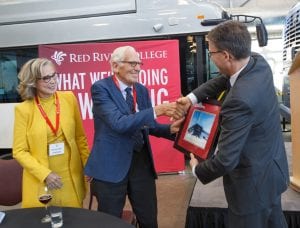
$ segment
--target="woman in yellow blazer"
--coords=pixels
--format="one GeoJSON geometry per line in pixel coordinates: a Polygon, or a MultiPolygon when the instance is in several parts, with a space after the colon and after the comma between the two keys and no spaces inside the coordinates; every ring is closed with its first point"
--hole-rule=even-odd
{"type": "Polygon", "coordinates": [[[44,183],[51,189],[56,189],[53,193],[55,198],[59,198],[61,202],[62,206],[77,207],[82,207],[82,203],[85,196],[85,183],[83,169],[89,154],[88,146],[82,123],[77,101],[72,92],[61,92],[57,91],[57,73],[54,65],[50,60],[41,58],[31,60],[24,64],[18,76],[20,81],[18,88],[19,93],[24,101],[16,106],[15,111],[13,155],[23,168],[23,174],[22,207],[39,207],[43,206],[38,200],[38,186],[44,183]]]}

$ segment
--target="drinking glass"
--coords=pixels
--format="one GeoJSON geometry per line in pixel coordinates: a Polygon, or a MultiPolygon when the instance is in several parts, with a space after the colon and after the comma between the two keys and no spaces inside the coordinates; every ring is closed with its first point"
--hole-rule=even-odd
{"type": "Polygon", "coordinates": [[[51,218],[51,227],[54,228],[59,228],[63,226],[63,215],[62,211],[61,202],[60,198],[58,198],[54,196],[51,202],[51,204],[49,208],[49,210],[51,218]]]}
{"type": "Polygon", "coordinates": [[[51,201],[52,197],[52,195],[49,189],[46,185],[40,185],[38,191],[38,199],[41,203],[45,205],[46,215],[41,220],[42,223],[46,223],[51,222],[51,218],[49,214],[48,213],[47,206],[50,201],[51,201]]]}

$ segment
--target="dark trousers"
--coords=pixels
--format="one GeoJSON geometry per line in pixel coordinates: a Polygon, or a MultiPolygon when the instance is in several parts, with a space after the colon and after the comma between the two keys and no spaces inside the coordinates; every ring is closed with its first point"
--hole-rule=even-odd
{"type": "Polygon", "coordinates": [[[155,179],[148,152],[145,148],[139,152],[134,152],[130,169],[125,179],[118,183],[114,183],[97,180],[92,180],[92,187],[96,195],[98,203],[98,210],[121,218],[126,199],[126,194],[128,197],[139,224],[139,227],[144,228],[158,228],[157,219],[157,201],[155,179]]]}
{"type": "Polygon", "coordinates": [[[233,214],[229,208],[228,212],[229,210],[228,216],[229,228],[286,228],[288,227],[283,213],[282,211],[281,202],[281,197],[278,197],[278,198],[273,204],[270,208],[267,208],[260,211],[256,213],[241,216],[233,214]]]}

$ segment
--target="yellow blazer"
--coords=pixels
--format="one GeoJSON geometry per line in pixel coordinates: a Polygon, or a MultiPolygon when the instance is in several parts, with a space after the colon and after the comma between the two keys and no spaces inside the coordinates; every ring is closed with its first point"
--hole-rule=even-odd
{"type": "MultiPolygon", "coordinates": [[[[23,174],[22,207],[37,207],[44,206],[38,201],[37,197],[38,185],[43,182],[50,172],[48,160],[47,139],[47,125],[36,104],[34,100],[27,100],[19,104],[15,108],[15,118],[14,131],[13,154],[14,158],[23,166],[23,174]]],[[[65,92],[57,91],[60,104],[60,125],[71,151],[69,166],[72,181],[73,181],[78,199],[83,200],[86,192],[84,177],[83,172],[83,168],[88,158],[89,152],[86,136],[83,127],[77,101],[73,93],[69,91],[65,92]]]]}

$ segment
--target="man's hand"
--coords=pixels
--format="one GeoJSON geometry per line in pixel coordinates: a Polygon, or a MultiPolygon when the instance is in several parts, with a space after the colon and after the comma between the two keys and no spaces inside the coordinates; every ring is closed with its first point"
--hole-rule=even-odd
{"type": "Polygon", "coordinates": [[[172,117],[176,111],[176,102],[172,102],[170,103],[165,103],[155,106],[154,109],[155,113],[157,117],[161,116],[165,116],[172,117]]]}
{"type": "Polygon", "coordinates": [[[180,128],[180,127],[183,122],[185,118],[181,118],[181,119],[175,121],[171,124],[170,129],[171,133],[173,134],[178,132],[180,128]]]}
{"type": "Polygon", "coordinates": [[[187,97],[180,97],[182,98],[178,98],[176,102],[176,109],[172,117],[172,120],[176,120],[180,119],[184,116],[185,116],[189,108],[192,104],[189,98],[187,97]]]}
{"type": "Polygon", "coordinates": [[[85,180],[89,183],[91,183],[93,179],[93,177],[87,176],[85,174],[85,180]]]}
{"type": "Polygon", "coordinates": [[[190,165],[192,168],[197,166],[199,164],[199,160],[198,162],[197,158],[195,158],[194,154],[190,153],[190,155],[191,159],[189,163],[190,163],[190,165]]]}

